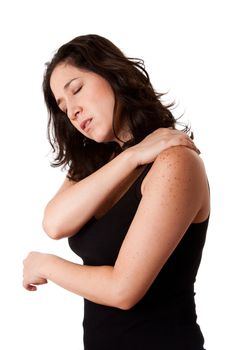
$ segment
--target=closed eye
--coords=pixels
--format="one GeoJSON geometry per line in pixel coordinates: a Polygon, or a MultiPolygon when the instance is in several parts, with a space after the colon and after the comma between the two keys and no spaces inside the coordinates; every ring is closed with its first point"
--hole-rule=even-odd
{"type": "MultiPolygon", "coordinates": [[[[60,109],[63,113],[67,115],[67,109],[64,109],[62,105],[61,107],[61,99],[58,99],[57,102],[57,104],[60,109]]],[[[78,89],[74,90],[75,91],[71,94],[75,95],[81,90],[83,86],[80,86],[78,89]]]]}
{"type": "Polygon", "coordinates": [[[76,90],[74,91],[73,95],[76,95],[82,88],[82,86],[80,87],[76,90]]]}

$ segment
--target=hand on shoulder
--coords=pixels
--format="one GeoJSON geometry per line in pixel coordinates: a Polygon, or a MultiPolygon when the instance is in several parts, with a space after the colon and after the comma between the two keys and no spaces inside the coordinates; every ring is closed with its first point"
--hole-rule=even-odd
{"type": "Polygon", "coordinates": [[[159,128],[147,136],[139,143],[131,147],[131,151],[135,153],[136,162],[138,166],[151,163],[155,160],[160,153],[169,148],[177,146],[184,146],[193,150],[199,154],[200,152],[190,137],[185,133],[181,131],[168,128],[159,128]]]}

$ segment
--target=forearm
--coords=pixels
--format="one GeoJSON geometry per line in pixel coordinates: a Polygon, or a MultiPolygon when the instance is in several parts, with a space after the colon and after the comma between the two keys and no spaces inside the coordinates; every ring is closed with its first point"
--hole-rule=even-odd
{"type": "Polygon", "coordinates": [[[124,186],[124,181],[132,174],[136,171],[137,164],[132,152],[128,150],[123,152],[108,163],[92,174],[79,182],[71,186],[67,189],[57,194],[48,204],[45,209],[43,224],[44,229],[51,238],[58,239],[71,236],[80,230],[80,229],[96,212],[108,199],[117,190],[119,190],[120,186],[124,186]]]}
{"type": "Polygon", "coordinates": [[[63,259],[54,255],[45,254],[40,267],[40,276],[48,280],[49,280],[67,290],[85,298],[93,302],[108,306],[119,307],[122,306],[117,292],[118,290],[118,282],[114,273],[114,268],[111,266],[92,266],[80,265],[63,259]]]}

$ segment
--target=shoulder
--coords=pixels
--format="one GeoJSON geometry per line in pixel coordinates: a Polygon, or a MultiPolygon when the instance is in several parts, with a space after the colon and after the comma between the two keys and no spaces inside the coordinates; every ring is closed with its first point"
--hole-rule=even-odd
{"type": "Polygon", "coordinates": [[[198,184],[206,180],[206,175],[204,165],[202,160],[198,154],[194,151],[186,147],[182,146],[175,146],[177,147],[172,147],[161,152],[155,160],[146,176],[143,181],[142,186],[142,195],[146,190],[152,186],[158,186],[166,183],[171,185],[174,184],[179,187],[179,184],[183,186],[190,184],[191,185],[199,186],[198,184]]]}
{"type": "Polygon", "coordinates": [[[170,164],[180,166],[180,165],[184,166],[185,163],[189,164],[193,164],[197,165],[202,163],[202,161],[199,155],[193,150],[187,147],[183,146],[174,146],[176,147],[171,147],[161,152],[155,160],[153,164],[154,167],[159,166],[165,165],[169,165],[170,164]]]}
{"type": "Polygon", "coordinates": [[[142,203],[145,203],[145,208],[155,208],[153,215],[158,212],[160,218],[164,217],[164,220],[172,217],[173,214],[188,223],[200,221],[208,215],[209,211],[209,191],[207,178],[202,160],[196,152],[183,146],[176,146],[168,149],[162,152],[156,159],[144,179],[141,187],[142,199],[142,203]]]}

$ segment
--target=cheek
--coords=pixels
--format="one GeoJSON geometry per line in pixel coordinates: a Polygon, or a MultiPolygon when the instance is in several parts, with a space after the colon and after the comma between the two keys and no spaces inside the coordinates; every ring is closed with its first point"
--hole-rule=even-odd
{"type": "Polygon", "coordinates": [[[106,123],[107,123],[112,126],[113,121],[114,117],[114,111],[115,101],[110,97],[106,102],[104,106],[103,105],[105,118],[106,119],[106,123]]]}
{"type": "Polygon", "coordinates": [[[99,105],[109,114],[110,112],[112,117],[115,103],[115,97],[111,87],[107,86],[104,84],[103,86],[99,86],[97,99],[99,103],[99,105]]]}

